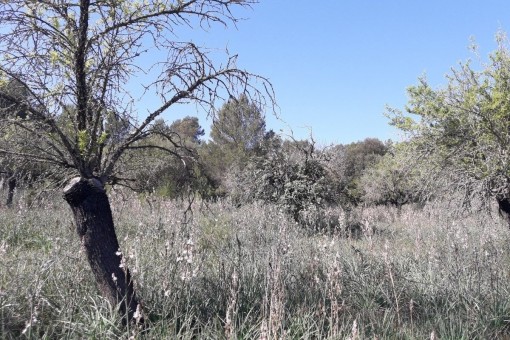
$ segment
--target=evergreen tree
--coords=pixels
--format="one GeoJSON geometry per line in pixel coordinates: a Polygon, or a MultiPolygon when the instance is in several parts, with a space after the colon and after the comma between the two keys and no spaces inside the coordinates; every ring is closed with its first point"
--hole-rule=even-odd
{"type": "Polygon", "coordinates": [[[226,102],[220,110],[211,130],[211,140],[213,144],[220,146],[224,149],[228,149],[238,156],[243,155],[250,155],[256,152],[260,147],[264,137],[266,125],[265,120],[260,108],[254,103],[249,101],[248,97],[243,94],[238,99],[232,98],[226,102]]]}
{"type": "Polygon", "coordinates": [[[230,98],[221,108],[211,128],[211,141],[201,149],[201,156],[205,165],[207,175],[218,189],[217,194],[222,195],[227,194],[225,184],[226,176],[235,171],[242,171],[253,156],[259,155],[262,151],[262,147],[266,133],[266,126],[264,117],[259,106],[249,100],[247,96],[243,94],[238,99],[230,98]]]}

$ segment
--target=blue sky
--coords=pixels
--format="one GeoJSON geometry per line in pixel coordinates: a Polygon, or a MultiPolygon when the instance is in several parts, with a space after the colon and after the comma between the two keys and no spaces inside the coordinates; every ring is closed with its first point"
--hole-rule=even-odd
{"type": "MultiPolygon", "coordinates": [[[[499,30],[510,31],[510,1],[506,0],[328,0],[262,0],[251,9],[239,13],[247,19],[239,23],[237,28],[213,28],[206,34],[189,35],[194,39],[210,47],[221,48],[228,46],[229,52],[239,54],[238,66],[269,78],[274,87],[283,122],[271,116],[267,117],[267,127],[288,132],[291,127],[296,138],[307,138],[311,130],[316,141],[323,145],[334,143],[348,143],[370,137],[399,140],[398,133],[388,126],[384,113],[386,105],[402,109],[407,101],[406,88],[416,83],[419,76],[426,74],[431,84],[438,86],[446,82],[444,78],[452,66],[475,56],[469,48],[473,40],[477,43],[482,60],[496,47],[495,35],[499,30]]],[[[202,125],[208,132],[211,122],[198,113],[202,125]]],[[[198,115],[193,109],[185,109],[180,115],[198,115]]]]}

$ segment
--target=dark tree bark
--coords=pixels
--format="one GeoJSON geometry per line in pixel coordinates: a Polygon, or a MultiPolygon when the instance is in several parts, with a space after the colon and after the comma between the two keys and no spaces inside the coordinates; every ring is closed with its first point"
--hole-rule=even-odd
{"type": "Polygon", "coordinates": [[[16,187],[17,181],[15,176],[13,175],[11,175],[7,180],[7,186],[8,190],[7,194],[6,205],[7,207],[11,207],[13,202],[14,194],[16,187]]]}
{"type": "Polygon", "coordinates": [[[74,178],[64,190],[64,198],[71,207],[74,217],[78,234],[80,238],[99,289],[104,297],[114,304],[118,306],[124,323],[129,322],[142,323],[140,303],[136,295],[130,273],[123,260],[115,230],[109,201],[102,183],[96,179],[74,178]]]}
{"type": "Polygon", "coordinates": [[[497,198],[498,205],[499,207],[499,211],[500,213],[507,223],[510,228],[510,199],[505,197],[502,198],[497,198]]]}

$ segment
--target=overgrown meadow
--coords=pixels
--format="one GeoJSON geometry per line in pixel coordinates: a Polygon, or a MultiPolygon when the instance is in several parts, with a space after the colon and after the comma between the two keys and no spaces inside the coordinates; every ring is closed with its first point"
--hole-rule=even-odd
{"type": "Polygon", "coordinates": [[[272,205],[253,204],[237,207],[227,201],[213,203],[163,200],[159,198],[141,197],[116,191],[110,193],[117,233],[143,302],[146,327],[142,330],[122,326],[115,307],[99,296],[88,264],[73,226],[70,211],[58,193],[39,201],[31,200],[20,194],[14,208],[0,210],[0,331],[1,339],[177,339],[475,339],[506,338],[510,337],[510,231],[500,220],[498,213],[476,212],[458,216],[450,213],[447,203],[422,207],[406,206],[400,209],[382,206],[360,209],[347,215],[339,209],[329,209],[328,218],[336,221],[336,229],[318,231],[300,226],[272,205]]]}

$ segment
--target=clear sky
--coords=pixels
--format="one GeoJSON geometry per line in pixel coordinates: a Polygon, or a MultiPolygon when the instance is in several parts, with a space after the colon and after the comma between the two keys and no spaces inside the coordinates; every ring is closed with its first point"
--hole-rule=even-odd
{"type": "MultiPolygon", "coordinates": [[[[267,125],[277,131],[291,127],[296,138],[306,138],[311,130],[316,141],[323,145],[334,143],[348,143],[370,137],[399,139],[398,133],[388,126],[384,113],[386,105],[402,109],[407,101],[406,88],[416,83],[418,77],[425,74],[432,85],[446,84],[444,77],[452,66],[475,56],[469,48],[475,40],[483,60],[496,47],[495,34],[500,30],[510,32],[510,0],[262,0],[250,10],[242,11],[241,15],[248,19],[239,23],[237,28],[216,28],[205,34],[198,34],[194,39],[211,47],[223,48],[227,46],[230,52],[239,54],[238,66],[269,78],[274,86],[281,116],[285,123],[268,116],[267,125]]],[[[211,122],[199,115],[201,125],[208,131],[211,122]]],[[[191,109],[181,115],[198,115],[191,109]]]]}

